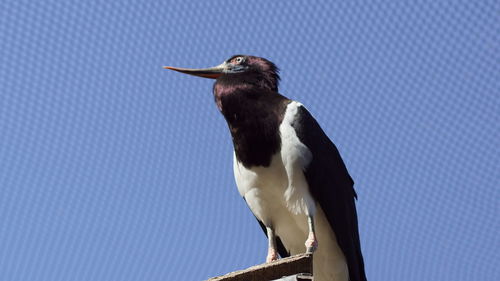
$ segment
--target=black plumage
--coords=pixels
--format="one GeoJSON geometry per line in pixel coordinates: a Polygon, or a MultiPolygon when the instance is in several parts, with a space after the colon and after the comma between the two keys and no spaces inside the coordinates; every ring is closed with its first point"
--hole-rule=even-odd
{"type": "Polygon", "coordinates": [[[305,108],[301,107],[297,115],[296,122],[292,125],[295,129],[299,138],[312,152],[312,161],[305,170],[305,174],[311,193],[323,210],[328,220],[336,235],[337,241],[346,258],[349,270],[350,281],[366,280],[363,258],[361,252],[356,208],[354,200],[358,197],[353,187],[354,183],[348,172],[337,148],[324,132],[317,122],[305,108]]]}

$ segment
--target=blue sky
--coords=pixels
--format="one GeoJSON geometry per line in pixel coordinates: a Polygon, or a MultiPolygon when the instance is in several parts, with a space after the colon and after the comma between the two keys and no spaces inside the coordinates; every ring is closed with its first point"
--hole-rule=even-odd
{"type": "Polygon", "coordinates": [[[263,262],[267,253],[266,238],[236,190],[232,173],[232,146],[225,122],[215,107],[211,91],[213,81],[165,71],[160,66],[205,67],[218,64],[234,54],[251,54],[268,58],[281,68],[281,93],[306,105],[339,149],[356,184],[362,245],[369,280],[497,280],[500,275],[500,221],[499,216],[500,124],[499,3],[494,1],[467,2],[429,1],[414,3],[336,3],[332,1],[151,1],[3,1],[0,8],[0,280],[199,280],[263,262]]]}

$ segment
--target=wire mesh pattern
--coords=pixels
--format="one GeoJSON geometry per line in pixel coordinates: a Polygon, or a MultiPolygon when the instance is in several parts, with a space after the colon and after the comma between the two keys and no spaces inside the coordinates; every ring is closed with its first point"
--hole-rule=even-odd
{"type": "Polygon", "coordinates": [[[200,280],[263,262],[267,250],[265,237],[237,192],[232,175],[232,145],[225,121],[216,109],[211,93],[212,81],[163,71],[161,65],[203,67],[215,65],[237,53],[267,57],[282,69],[281,93],[306,105],[338,147],[356,183],[362,245],[369,280],[497,280],[500,275],[499,200],[500,78],[498,1],[392,3],[269,1],[23,1],[7,1],[0,3],[0,280],[200,280]]]}

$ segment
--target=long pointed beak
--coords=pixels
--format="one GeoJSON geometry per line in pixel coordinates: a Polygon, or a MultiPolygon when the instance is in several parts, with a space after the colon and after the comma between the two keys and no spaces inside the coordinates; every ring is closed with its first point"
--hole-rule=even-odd
{"type": "Polygon", "coordinates": [[[206,78],[215,79],[225,73],[226,67],[225,63],[222,64],[214,67],[201,69],[180,68],[176,67],[165,66],[162,68],[167,69],[168,69],[187,74],[206,78]]]}

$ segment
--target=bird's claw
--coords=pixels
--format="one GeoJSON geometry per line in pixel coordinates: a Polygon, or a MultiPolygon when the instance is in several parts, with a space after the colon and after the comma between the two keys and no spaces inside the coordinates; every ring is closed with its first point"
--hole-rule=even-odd
{"type": "Polygon", "coordinates": [[[312,253],[316,250],[318,246],[318,242],[314,233],[310,231],[309,236],[305,243],[306,249],[306,253],[312,253]]]}
{"type": "Polygon", "coordinates": [[[278,260],[278,254],[276,250],[277,249],[271,248],[268,249],[268,254],[266,258],[266,263],[272,262],[273,261],[278,260]]]}

